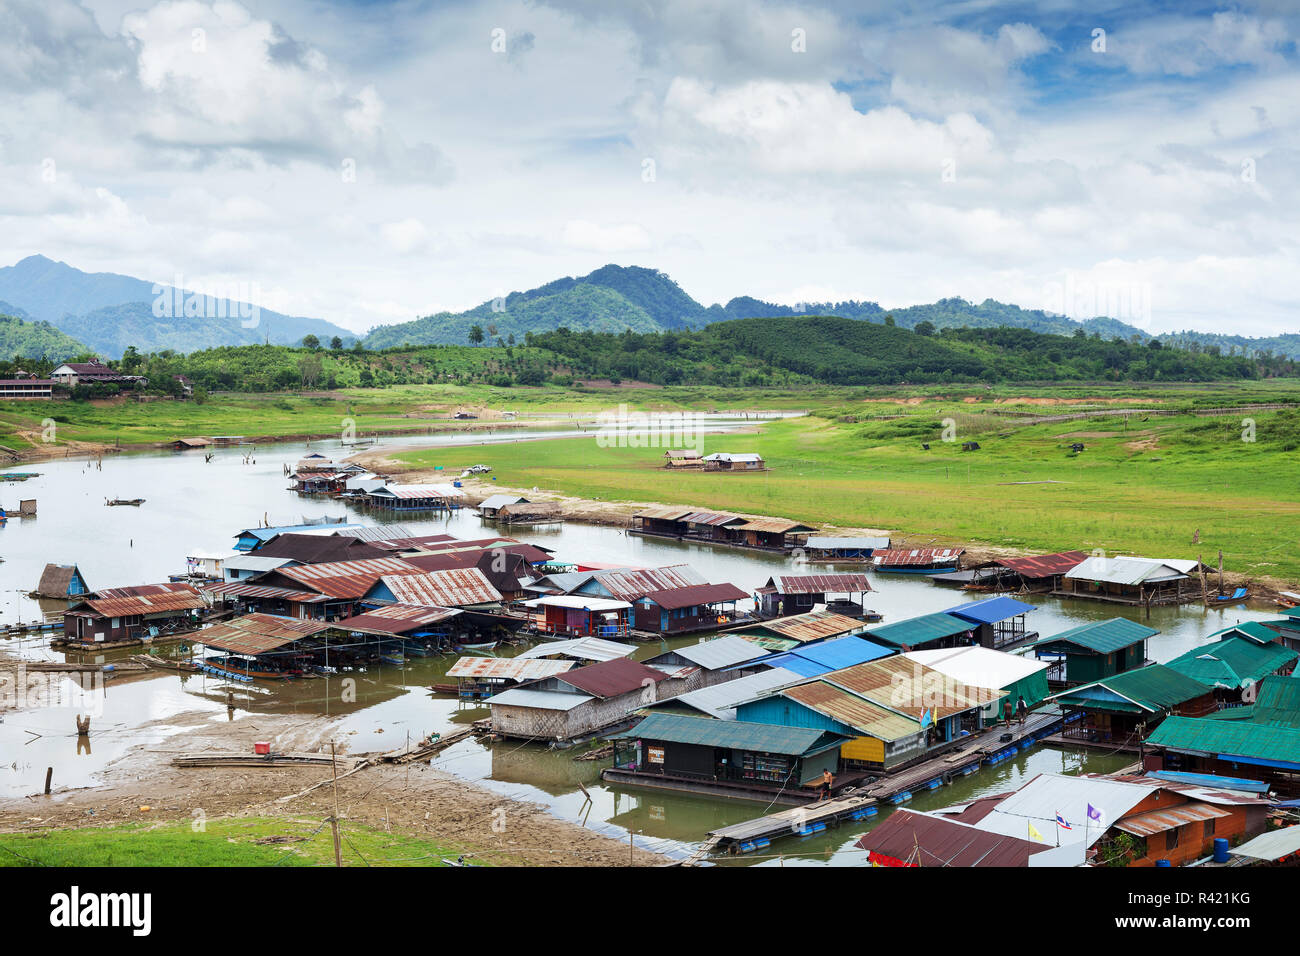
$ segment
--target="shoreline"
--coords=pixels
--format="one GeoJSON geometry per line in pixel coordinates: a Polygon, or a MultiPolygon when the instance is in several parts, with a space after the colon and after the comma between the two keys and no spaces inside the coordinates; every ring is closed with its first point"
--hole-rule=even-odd
{"type": "MultiPolygon", "coordinates": [[[[597,526],[630,528],[632,515],[638,511],[655,507],[695,507],[689,504],[667,501],[605,501],[568,495],[553,489],[534,490],[486,483],[475,477],[457,479],[463,482],[467,505],[476,505],[491,494],[515,494],[539,501],[553,501],[560,504],[559,518],[597,526]]],[[[962,541],[933,533],[915,533],[897,529],[868,528],[821,525],[823,533],[839,536],[890,536],[895,547],[963,547],[973,562],[979,563],[1005,557],[1022,557],[1045,553],[1041,550],[995,545],[974,540],[962,541]]],[[[1222,576],[1226,588],[1246,586],[1253,592],[1244,606],[1259,609],[1274,607],[1280,592],[1300,590],[1300,583],[1269,576],[1253,576],[1226,570],[1222,576]]],[[[346,458],[379,473],[399,476],[413,483],[446,480],[446,475],[428,469],[412,468],[375,450],[356,454],[346,458]]],[[[791,517],[762,515],[728,509],[715,509],[754,519],[791,517]]],[[[746,549],[732,548],[742,554],[746,549]]]]}

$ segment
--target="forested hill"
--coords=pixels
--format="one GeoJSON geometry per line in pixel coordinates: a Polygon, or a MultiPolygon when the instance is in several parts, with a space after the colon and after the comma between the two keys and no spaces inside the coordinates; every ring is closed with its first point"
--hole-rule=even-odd
{"type": "Polygon", "coordinates": [[[30,359],[46,359],[57,364],[78,356],[90,354],[90,350],[84,345],[46,322],[31,321],[8,313],[12,308],[0,302],[0,356],[7,358],[30,359]]]}
{"type": "MultiPolygon", "coordinates": [[[[806,302],[796,308],[741,295],[724,304],[701,305],[664,273],[650,268],[607,265],[585,276],[561,278],[524,292],[516,292],[461,313],[443,312],[405,323],[375,328],[363,340],[368,348],[388,348],[412,345],[479,343],[513,345],[526,336],[566,328],[573,332],[660,332],[699,329],[713,323],[742,318],[792,318],[811,315],[836,316],[882,325],[888,315],[899,328],[939,330],[951,328],[1013,328],[1068,336],[1079,330],[1108,339],[1137,339],[1144,343],[1153,337],[1144,330],[1113,317],[1099,316],[1082,320],[987,299],[978,303],[956,297],[887,311],[874,301],[806,302]]],[[[1300,335],[1256,339],[1212,333],[1188,333],[1158,336],[1166,344],[1175,344],[1197,350],[1281,355],[1300,359],[1300,335]]]]}
{"type": "Polygon", "coordinates": [[[1098,381],[1204,381],[1298,374],[1300,366],[1288,359],[1264,364],[1242,356],[1228,356],[1170,348],[1155,340],[1143,344],[1107,339],[1078,330],[1068,336],[1008,328],[980,329],[947,329],[934,333],[831,316],[738,319],[712,324],[700,330],[649,334],[576,333],[566,329],[528,337],[526,343],[565,358],[574,375],[664,383],[721,383],[753,386],[803,381],[845,385],[968,382],[1098,381]]]}

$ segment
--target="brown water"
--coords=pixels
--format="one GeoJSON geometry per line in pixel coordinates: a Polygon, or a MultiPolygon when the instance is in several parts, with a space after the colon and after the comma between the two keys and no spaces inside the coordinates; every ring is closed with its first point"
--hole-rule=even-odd
{"type": "MultiPolygon", "coordinates": [[[[78,563],[91,589],[158,581],[183,570],[187,553],[230,551],[237,530],[258,525],[265,514],[276,525],[329,514],[373,525],[385,518],[326,499],[301,499],[287,489],[282,470],[309,450],[340,458],[348,453],[335,442],[265,445],[254,452],[255,463],[243,464],[249,449],[217,449],[210,464],[198,453],[144,453],[105,458],[101,470],[82,460],[59,460],[21,469],[42,473],[24,484],[0,483],[0,504],[13,505],[18,498],[38,498],[40,515],[0,526],[0,622],[35,619],[43,608],[27,596],[46,562],[78,563]],[[105,497],[144,497],[141,508],[104,507],[105,497]]],[[[60,676],[48,680],[61,705],[5,714],[0,727],[0,796],[19,796],[41,790],[46,766],[56,766],[55,788],[93,786],[103,768],[135,745],[157,745],[170,734],[169,717],[194,710],[225,722],[225,692],[234,690],[241,720],[260,713],[316,715],[334,718],[352,753],[389,749],[433,731],[445,732],[488,714],[429,691],[456,658],[446,655],[334,677],[271,685],[230,684],[210,676],[169,674],[114,686],[111,682],[77,700],[73,680],[60,676]],[[78,752],[72,715],[94,710],[96,727],[89,752],[78,752]],[[342,679],[356,680],[356,702],[343,703],[342,679]]],[[[467,739],[439,756],[432,764],[509,796],[541,802],[559,815],[626,840],[630,828],[640,845],[680,850],[713,829],[768,811],[763,804],[643,791],[606,785],[599,780],[600,763],[572,761],[572,753],[509,741],[490,745],[467,739]],[[593,796],[588,804],[579,781],[593,796]]],[[[689,562],[713,581],[730,581],[750,591],[790,564],[782,557],[624,535],[619,529],[571,524],[518,533],[556,552],[556,559],[651,565],[689,562]]],[[[922,810],[1013,787],[1038,772],[1113,771],[1128,759],[1041,748],[915,799],[911,805],[922,810]]],[[[1273,616],[1241,608],[1207,611],[1198,606],[1152,609],[1148,622],[1162,633],[1148,643],[1151,657],[1164,661],[1202,643],[1209,633],[1236,622],[1273,616]]],[[[969,597],[916,576],[874,575],[870,604],[890,621],[941,610],[969,597]]],[[[862,862],[852,843],[874,820],[774,846],[782,858],[739,861],[769,865],[816,862],[850,865],[862,862]]],[[[1083,622],[1138,612],[1094,603],[1033,597],[1029,626],[1048,635],[1083,622]]],[[[449,516],[391,518],[422,533],[442,531],[468,538],[492,529],[465,510],[449,516]]],[[[6,639],[5,650],[31,660],[63,660],[43,636],[6,639]]],[[[499,431],[491,441],[511,441],[558,432],[531,427],[499,431]]],[[[695,639],[641,646],[639,659],[695,639]]],[[[483,443],[482,434],[446,435],[447,444],[483,443]]],[[[385,444],[429,445],[428,436],[385,444]]],[[[91,656],[104,664],[128,651],[91,656]]],[[[483,460],[491,465],[491,446],[484,446],[483,460]]]]}

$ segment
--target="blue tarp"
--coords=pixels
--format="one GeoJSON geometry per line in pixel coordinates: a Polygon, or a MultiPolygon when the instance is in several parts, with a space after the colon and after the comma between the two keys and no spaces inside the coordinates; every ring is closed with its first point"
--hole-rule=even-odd
{"type": "Polygon", "coordinates": [[[1006,620],[1035,609],[1035,606],[1006,596],[999,596],[994,598],[969,602],[944,610],[945,613],[976,623],[991,624],[1006,620]]]}
{"type": "Polygon", "coordinates": [[[1256,793],[1266,793],[1270,787],[1269,783],[1249,779],[1188,772],[1166,771],[1149,772],[1147,776],[1171,782],[1256,793]]]}
{"type": "Polygon", "coordinates": [[[815,676],[835,670],[839,670],[893,654],[894,650],[851,635],[796,648],[786,652],[781,652],[756,661],[747,662],[744,666],[751,667],[756,663],[776,667],[782,667],[802,676],[815,676]]]}

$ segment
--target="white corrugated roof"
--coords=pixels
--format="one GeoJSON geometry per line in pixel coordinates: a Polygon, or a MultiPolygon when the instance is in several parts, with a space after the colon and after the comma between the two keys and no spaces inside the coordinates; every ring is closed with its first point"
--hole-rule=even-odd
{"type": "Polygon", "coordinates": [[[631,604],[625,601],[584,596],[580,595],[553,595],[522,602],[527,607],[549,606],[599,612],[630,608],[631,604]]]}
{"type": "Polygon", "coordinates": [[[978,687],[1001,689],[1032,674],[1048,669],[1051,662],[976,646],[914,651],[903,654],[904,658],[926,666],[962,684],[978,687]]]}
{"type": "Polygon", "coordinates": [[[736,635],[725,635],[688,646],[676,649],[674,653],[702,667],[712,670],[717,670],[768,656],[768,651],[745,639],[736,635]]]}
{"type": "Polygon", "coordinates": [[[517,655],[514,659],[526,659],[565,656],[594,661],[604,661],[627,657],[636,651],[636,646],[593,637],[584,637],[571,639],[541,643],[517,655]]]}
{"type": "Polygon", "coordinates": [[[1228,851],[1232,854],[1267,861],[1272,861],[1300,850],[1300,826],[1291,826],[1262,834],[1228,851]]]}
{"type": "Polygon", "coordinates": [[[1089,847],[1103,836],[1107,829],[1158,788],[1108,779],[1044,773],[1030,781],[1023,787],[1000,802],[995,809],[975,824],[978,828],[1028,840],[1028,826],[1032,824],[1048,843],[1055,843],[1058,836],[1061,845],[1084,841],[1089,847]],[[1057,812],[1071,825],[1071,830],[1057,833],[1057,812]],[[1101,812],[1101,821],[1088,819],[1089,804],[1101,812]]]}
{"type": "Polygon", "coordinates": [[[806,538],[806,547],[813,549],[888,549],[890,545],[890,537],[839,537],[814,535],[806,538]]]}
{"type": "Polygon", "coordinates": [[[534,690],[523,688],[513,688],[486,699],[484,703],[490,706],[502,704],[548,710],[566,711],[595,698],[589,695],[551,691],[534,690]]]}
{"type": "Polygon", "coordinates": [[[1065,577],[1109,583],[1132,585],[1165,581],[1183,577],[1196,566],[1196,562],[1170,561],[1128,556],[1106,557],[1095,556],[1086,559],[1066,573],[1065,577]],[[1185,571],[1179,566],[1188,567],[1185,571]]]}

